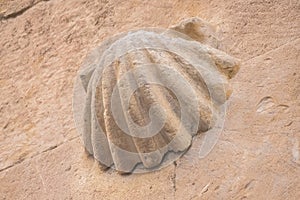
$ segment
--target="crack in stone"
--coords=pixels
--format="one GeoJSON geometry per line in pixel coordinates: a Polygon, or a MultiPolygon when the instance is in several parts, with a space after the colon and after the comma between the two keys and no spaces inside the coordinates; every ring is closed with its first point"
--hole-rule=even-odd
{"type": "Polygon", "coordinates": [[[10,165],[2,169],[0,169],[0,174],[3,170],[4,171],[12,167],[14,165],[10,165]]]}
{"type": "Polygon", "coordinates": [[[0,15],[0,20],[6,20],[15,18],[21,15],[31,8],[38,4],[42,2],[46,2],[51,0],[42,0],[37,2],[36,2],[29,5],[25,7],[10,14],[6,15],[0,15]]]}
{"type": "Polygon", "coordinates": [[[292,40],[285,43],[279,46],[268,51],[261,54],[248,59],[244,61],[242,61],[242,63],[246,63],[254,59],[267,55],[267,54],[277,50],[290,44],[294,42],[295,42],[300,39],[300,38],[299,38],[292,40]]]}
{"type": "Polygon", "coordinates": [[[176,198],[176,189],[177,191],[176,184],[176,169],[177,165],[176,161],[173,162],[174,166],[174,170],[172,179],[173,187],[173,193],[174,191],[173,195],[173,199],[175,200],[176,198]]]}
{"type": "Polygon", "coordinates": [[[64,142],[58,144],[54,146],[52,146],[36,154],[31,156],[31,157],[21,159],[17,161],[12,164],[1,169],[0,168],[0,173],[9,169],[24,162],[25,160],[32,159],[44,153],[51,151],[56,148],[59,147],[68,142],[70,142],[78,138],[80,136],[75,136],[77,137],[74,137],[64,142]]]}

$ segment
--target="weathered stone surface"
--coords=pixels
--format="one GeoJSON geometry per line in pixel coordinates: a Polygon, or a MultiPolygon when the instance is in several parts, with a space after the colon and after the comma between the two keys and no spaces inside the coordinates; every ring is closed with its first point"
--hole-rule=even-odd
{"type": "Polygon", "coordinates": [[[145,174],[135,174],[128,176],[122,176],[113,170],[105,171],[101,170],[98,163],[84,153],[81,141],[77,138],[62,145],[50,151],[41,154],[29,160],[29,159],[11,168],[1,172],[0,179],[0,189],[1,199],[93,199],[142,199],[145,197],[153,199],[159,196],[163,199],[173,199],[173,187],[172,182],[174,167],[173,165],[156,172],[145,174]]]}
{"type": "MultiPolygon", "coordinates": [[[[280,199],[285,198],[298,199],[299,195],[299,102],[299,41],[300,25],[299,0],[269,1],[256,0],[248,1],[229,0],[171,1],[154,0],[150,1],[131,0],[127,1],[72,1],[52,0],[38,3],[21,14],[0,21],[0,133],[0,195],[9,199],[39,199],[43,197],[56,198],[91,199],[95,194],[98,198],[115,199],[135,197],[138,199],[182,199],[235,198],[249,196],[248,199],[267,198],[280,199]],[[183,157],[176,168],[176,180],[171,166],[157,173],[142,175],[136,181],[136,175],[127,177],[103,173],[99,170],[89,178],[87,170],[94,162],[85,158],[81,144],[67,141],[77,136],[74,126],[71,106],[73,80],[86,54],[105,38],[115,33],[146,27],[161,27],[166,28],[182,20],[196,15],[215,25],[216,30],[220,33],[222,49],[243,61],[239,74],[234,78],[233,95],[230,101],[225,127],[220,140],[213,151],[204,160],[193,160],[198,157],[192,153],[183,157]],[[36,176],[40,173],[33,167],[39,157],[38,165],[47,167],[51,173],[43,171],[44,179],[52,190],[44,191],[41,179],[36,176]],[[77,172],[84,178],[76,178],[73,168],[66,172],[64,170],[70,168],[64,163],[71,163],[78,162],[77,172]]],[[[26,1],[14,1],[18,5],[26,1]]],[[[18,11],[10,8],[10,13],[18,11]]]]}

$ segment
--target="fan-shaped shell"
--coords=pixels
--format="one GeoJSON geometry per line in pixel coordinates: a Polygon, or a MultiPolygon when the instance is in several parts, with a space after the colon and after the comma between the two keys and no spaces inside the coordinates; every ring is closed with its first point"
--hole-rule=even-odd
{"type": "Polygon", "coordinates": [[[131,172],[134,168],[145,169],[151,169],[159,167],[161,163],[179,157],[188,149],[195,134],[206,131],[214,125],[214,121],[219,106],[225,102],[228,97],[227,81],[238,71],[237,60],[208,45],[216,46],[216,41],[210,34],[211,29],[205,23],[198,19],[190,19],[168,30],[146,29],[134,31],[116,36],[106,41],[89,55],[79,73],[74,93],[74,109],[75,119],[87,150],[91,154],[101,163],[107,166],[114,166],[118,171],[131,172]]]}

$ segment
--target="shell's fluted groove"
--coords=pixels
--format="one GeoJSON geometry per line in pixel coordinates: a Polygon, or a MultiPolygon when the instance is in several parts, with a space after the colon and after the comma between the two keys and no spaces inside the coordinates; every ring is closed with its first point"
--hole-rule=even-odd
{"type": "Polygon", "coordinates": [[[232,78],[238,71],[238,61],[234,58],[217,49],[219,44],[214,34],[213,28],[198,18],[193,18],[184,21],[178,25],[166,30],[160,29],[144,29],[118,35],[104,42],[88,56],[79,72],[75,85],[73,104],[74,114],[77,127],[81,135],[86,149],[94,158],[107,167],[114,166],[118,171],[125,172],[137,171],[142,172],[156,169],[173,161],[185,152],[191,144],[192,137],[198,133],[205,132],[215,126],[220,113],[220,107],[225,103],[229,96],[228,79],[232,78]]]}

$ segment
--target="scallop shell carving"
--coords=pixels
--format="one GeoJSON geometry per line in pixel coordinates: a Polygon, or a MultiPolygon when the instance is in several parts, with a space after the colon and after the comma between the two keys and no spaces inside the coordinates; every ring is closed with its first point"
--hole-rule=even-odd
{"type": "Polygon", "coordinates": [[[183,21],[178,25],[166,30],[160,29],[142,29],[118,35],[104,42],[88,56],[79,72],[75,85],[73,104],[75,121],[84,143],[86,149],[97,161],[108,167],[114,166],[119,172],[131,172],[135,170],[142,172],[156,169],[173,161],[186,152],[191,145],[193,136],[207,131],[215,126],[215,122],[219,115],[219,109],[226,101],[231,93],[227,81],[236,74],[239,68],[236,59],[217,49],[219,44],[214,35],[213,28],[198,18],[193,18],[183,21]]]}

